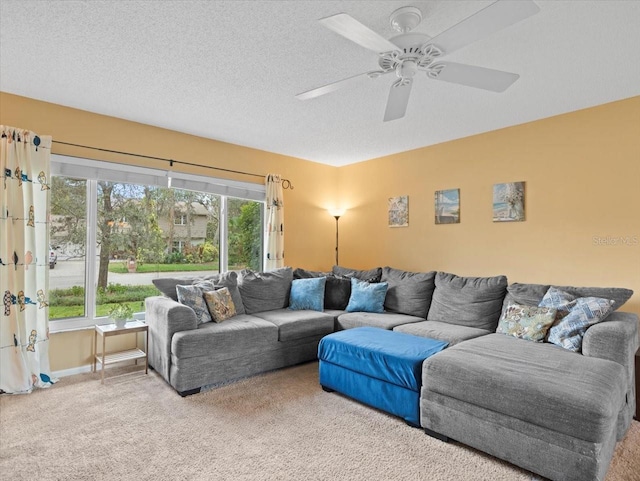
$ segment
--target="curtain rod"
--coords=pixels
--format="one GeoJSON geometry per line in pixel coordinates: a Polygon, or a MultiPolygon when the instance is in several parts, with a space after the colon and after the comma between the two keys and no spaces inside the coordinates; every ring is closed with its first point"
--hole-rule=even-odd
{"type": "MultiPolygon", "coordinates": [[[[264,179],[264,175],[223,168],[177,160],[153,156],[146,155],[127,152],[95,147],[72,143],[54,140],[51,141],[54,143],[70,146],[118,154],[168,162],[171,168],[174,164],[178,164],[204,168],[221,171],[255,177],[259,177],[264,179]]],[[[283,189],[288,189],[293,190],[294,188],[289,180],[283,178],[281,181],[283,189]]]]}

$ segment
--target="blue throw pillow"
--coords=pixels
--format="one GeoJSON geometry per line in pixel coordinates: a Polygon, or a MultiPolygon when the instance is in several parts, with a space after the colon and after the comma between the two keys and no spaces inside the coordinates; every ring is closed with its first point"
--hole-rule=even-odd
{"type": "Polygon", "coordinates": [[[289,303],[289,309],[296,310],[306,310],[323,311],[325,285],[326,283],[326,277],[318,277],[320,278],[298,279],[292,280],[289,303]]]}
{"type": "Polygon", "coordinates": [[[369,283],[365,281],[361,281],[355,278],[351,278],[351,293],[349,302],[346,308],[346,312],[363,312],[380,313],[384,312],[384,304],[388,286],[387,282],[373,283],[369,283]]]}

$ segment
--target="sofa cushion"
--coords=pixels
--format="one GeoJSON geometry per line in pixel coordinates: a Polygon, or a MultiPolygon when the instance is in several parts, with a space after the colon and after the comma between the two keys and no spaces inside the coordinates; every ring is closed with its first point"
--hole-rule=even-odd
{"type": "Polygon", "coordinates": [[[170,298],[173,300],[178,302],[177,292],[176,287],[178,285],[191,285],[195,282],[202,281],[204,278],[186,277],[177,278],[171,277],[161,277],[163,278],[152,279],[152,282],[157,289],[165,296],[170,298]]]}
{"type": "Polygon", "coordinates": [[[240,293],[237,287],[237,273],[234,271],[230,271],[209,276],[199,277],[183,277],[179,278],[165,277],[156,279],[152,279],[152,282],[159,291],[164,295],[178,302],[176,288],[177,285],[191,285],[206,281],[212,282],[214,285],[228,288],[233,299],[237,314],[244,314],[245,312],[240,293]]]}
{"type": "Polygon", "coordinates": [[[177,332],[173,336],[171,343],[171,350],[173,358],[190,358],[202,356],[217,360],[236,359],[247,351],[259,351],[277,344],[278,336],[278,329],[274,324],[250,315],[239,315],[220,323],[212,322],[200,325],[197,329],[177,332]]]}
{"type": "Polygon", "coordinates": [[[204,279],[214,283],[215,286],[226,287],[228,288],[236,310],[236,315],[245,314],[245,310],[241,295],[238,286],[238,273],[235,271],[229,271],[206,277],[204,279]]]}
{"type": "Polygon", "coordinates": [[[486,335],[491,333],[491,331],[470,327],[436,321],[423,321],[399,325],[392,329],[396,331],[417,336],[440,340],[448,342],[450,346],[454,345],[466,340],[486,335]]]}
{"type": "Polygon", "coordinates": [[[376,327],[389,330],[402,324],[424,321],[424,319],[419,317],[402,314],[385,312],[381,313],[354,312],[342,314],[337,317],[336,324],[337,329],[348,329],[367,326],[376,327]]]}
{"type": "Polygon", "coordinates": [[[618,414],[625,401],[626,378],[623,366],[613,361],[582,356],[546,343],[534,343],[494,333],[457,344],[430,358],[423,365],[423,388],[474,405],[561,433],[591,442],[607,442],[615,427],[618,414]]]}
{"type": "Polygon", "coordinates": [[[529,306],[511,303],[504,311],[500,319],[496,332],[531,341],[538,342],[544,341],[546,334],[556,318],[557,309],[550,307],[539,307],[529,306]]]}
{"type": "Polygon", "coordinates": [[[405,314],[426,318],[435,286],[435,271],[423,273],[410,272],[396,269],[387,266],[382,269],[381,281],[388,283],[388,288],[384,304],[385,310],[405,314]]]}
{"type": "Polygon", "coordinates": [[[193,309],[196,315],[197,323],[200,324],[211,322],[212,318],[209,312],[208,307],[203,296],[203,292],[215,289],[212,283],[204,282],[197,285],[176,285],[176,289],[178,300],[180,303],[193,309]]]}
{"type": "Polygon", "coordinates": [[[278,341],[287,341],[315,336],[322,336],[333,332],[334,328],[334,316],[332,315],[310,310],[304,310],[296,311],[288,309],[275,310],[257,313],[253,315],[273,324],[278,327],[278,341]]]}
{"type": "Polygon", "coordinates": [[[384,312],[384,303],[388,285],[387,283],[371,283],[353,278],[351,280],[351,293],[348,305],[345,310],[348,312],[365,312],[380,313],[384,312]]]}
{"type": "Polygon", "coordinates": [[[344,267],[335,265],[332,269],[333,274],[337,276],[347,277],[351,278],[354,277],[361,280],[368,282],[379,282],[381,278],[382,272],[382,267],[377,267],[372,269],[366,270],[361,270],[344,267]]]}
{"type": "Polygon", "coordinates": [[[293,271],[293,279],[301,279],[321,277],[326,277],[325,291],[324,296],[324,310],[344,310],[348,304],[351,292],[351,278],[335,275],[331,272],[310,271],[298,268],[293,271]]]}
{"type": "Polygon", "coordinates": [[[483,329],[495,332],[501,313],[507,286],[507,280],[506,276],[484,277],[460,277],[456,275],[442,272],[438,272],[435,278],[435,288],[427,318],[429,320],[444,322],[483,329]]]}
{"type": "Polygon", "coordinates": [[[583,337],[588,327],[602,321],[613,309],[613,300],[594,297],[581,297],[577,298],[573,295],[562,290],[551,287],[541,301],[539,305],[553,308],[557,310],[556,321],[549,331],[549,342],[555,344],[571,351],[577,352],[581,351],[583,337]]]}
{"type": "Polygon", "coordinates": [[[322,312],[324,307],[324,294],[326,281],[326,277],[316,277],[318,278],[300,279],[293,279],[291,287],[289,301],[289,309],[294,310],[313,310],[322,312]]]}
{"type": "MultiPolygon", "coordinates": [[[[613,310],[619,309],[633,294],[632,290],[623,288],[607,287],[585,287],[563,286],[552,286],[576,297],[595,297],[614,300],[613,310]]],[[[513,283],[508,286],[508,292],[504,302],[504,307],[512,302],[525,305],[538,306],[540,302],[551,286],[547,285],[517,283],[513,283]]]]}
{"type": "Polygon", "coordinates": [[[223,287],[216,290],[203,292],[203,297],[213,321],[218,322],[222,322],[236,315],[236,310],[229,290],[227,287],[223,287]]]}
{"type": "Polygon", "coordinates": [[[250,314],[284,308],[288,306],[290,288],[293,276],[291,268],[286,267],[266,272],[255,272],[249,269],[242,270],[239,276],[238,285],[246,313],[250,314]]]}

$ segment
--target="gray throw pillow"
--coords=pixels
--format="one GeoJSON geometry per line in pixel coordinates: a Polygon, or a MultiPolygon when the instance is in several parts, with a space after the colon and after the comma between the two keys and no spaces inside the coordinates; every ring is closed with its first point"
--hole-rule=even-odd
{"type": "Polygon", "coordinates": [[[202,278],[186,277],[180,278],[164,277],[162,278],[152,279],[152,282],[157,289],[165,296],[170,298],[175,301],[179,301],[178,300],[176,289],[176,285],[192,285],[205,279],[202,278]]]}
{"type": "Polygon", "coordinates": [[[570,294],[577,298],[580,297],[595,297],[613,300],[613,310],[619,309],[633,294],[632,290],[623,288],[605,287],[583,287],[542,285],[537,284],[513,283],[507,287],[509,289],[504,301],[504,307],[513,302],[520,304],[537,307],[551,286],[570,294]]]}
{"type": "Polygon", "coordinates": [[[419,317],[426,318],[430,306],[433,293],[435,286],[436,271],[421,273],[410,272],[396,269],[387,266],[382,269],[381,281],[388,283],[388,288],[384,304],[385,310],[419,317]]]}
{"type": "Polygon", "coordinates": [[[234,271],[227,272],[221,273],[203,277],[195,277],[173,278],[168,277],[164,278],[153,279],[152,282],[165,296],[178,301],[176,289],[176,285],[193,285],[205,282],[211,282],[214,286],[221,287],[228,287],[235,306],[237,315],[245,314],[245,310],[237,283],[238,274],[234,271]]]}
{"type": "Polygon", "coordinates": [[[289,266],[271,271],[263,272],[257,272],[247,269],[241,271],[238,280],[238,286],[246,314],[252,314],[258,312],[262,312],[285,308],[288,306],[290,290],[293,277],[293,271],[289,266]]]}
{"type": "Polygon", "coordinates": [[[381,278],[382,272],[382,267],[377,267],[372,269],[366,270],[361,270],[348,268],[335,265],[337,266],[333,266],[332,271],[334,275],[344,277],[354,278],[368,282],[372,283],[379,282],[381,278]]]}
{"type": "Polygon", "coordinates": [[[503,301],[507,291],[507,276],[483,277],[460,277],[453,274],[438,272],[435,278],[435,288],[427,319],[437,321],[488,330],[495,331],[501,314],[503,301]]]}
{"type": "Polygon", "coordinates": [[[325,277],[327,278],[325,286],[324,301],[324,309],[337,310],[345,310],[349,301],[351,293],[351,283],[350,278],[336,275],[330,272],[311,271],[299,268],[293,270],[293,279],[299,279],[325,277]]]}

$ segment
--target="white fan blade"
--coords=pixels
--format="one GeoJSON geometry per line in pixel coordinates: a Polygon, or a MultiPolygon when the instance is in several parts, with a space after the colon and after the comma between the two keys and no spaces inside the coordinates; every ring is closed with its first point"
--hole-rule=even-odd
{"type": "Polygon", "coordinates": [[[391,87],[385,112],[384,119],[385,122],[398,119],[405,116],[413,81],[412,79],[405,79],[406,83],[399,85],[395,82],[391,87]]]}
{"type": "Polygon", "coordinates": [[[371,50],[377,53],[399,50],[397,46],[359,22],[349,15],[344,13],[340,13],[326,18],[320,19],[319,22],[328,28],[363,47],[371,50]]]}
{"type": "Polygon", "coordinates": [[[520,21],[540,11],[539,7],[531,0],[519,0],[515,1],[499,0],[462,21],[433,38],[430,42],[442,50],[445,55],[488,36],[493,33],[520,21]]]}
{"type": "Polygon", "coordinates": [[[426,73],[430,78],[472,87],[498,92],[503,92],[519,78],[517,74],[475,66],[450,62],[439,62],[430,67],[438,74],[426,73]]]}
{"type": "Polygon", "coordinates": [[[300,100],[305,100],[321,96],[332,92],[344,87],[350,86],[360,82],[360,79],[364,77],[375,78],[391,72],[373,71],[357,75],[338,81],[298,94],[295,97],[300,100]]]}

